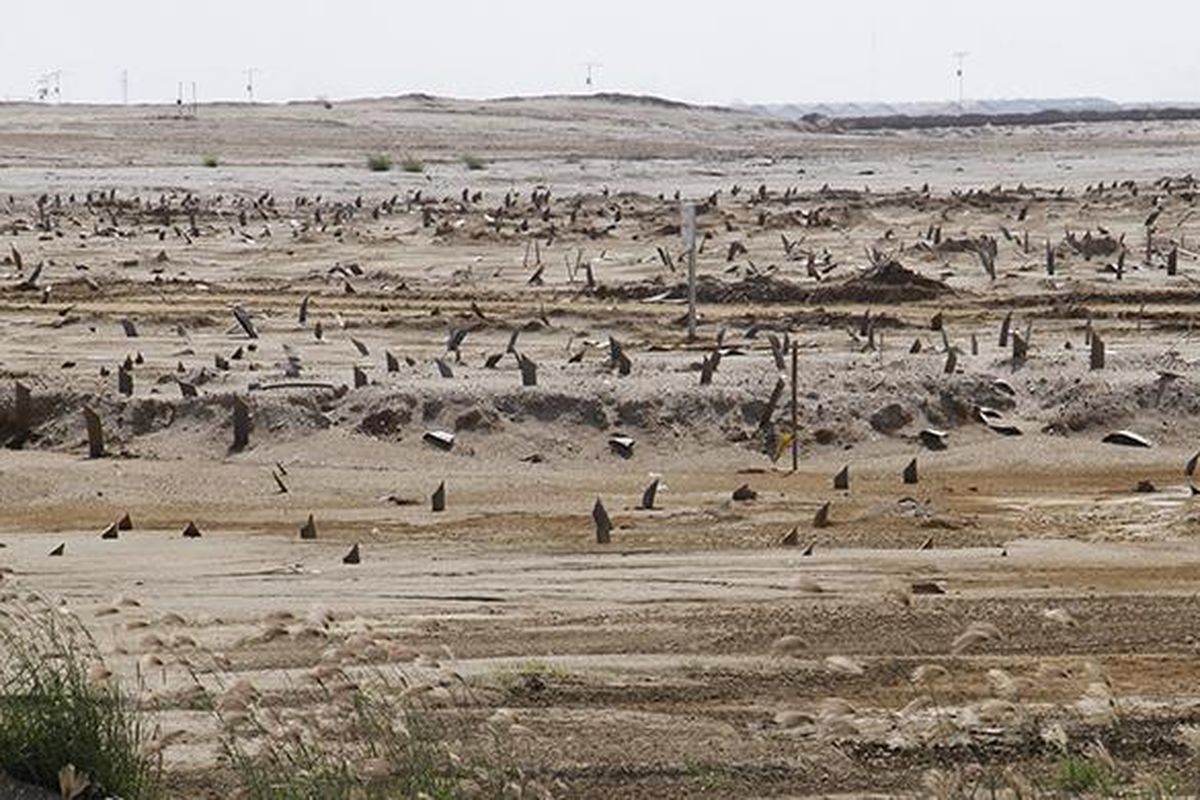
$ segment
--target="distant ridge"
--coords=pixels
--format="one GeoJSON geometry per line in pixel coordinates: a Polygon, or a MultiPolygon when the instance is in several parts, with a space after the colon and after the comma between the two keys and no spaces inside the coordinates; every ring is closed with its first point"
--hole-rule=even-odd
{"type": "Polygon", "coordinates": [[[753,104],[740,106],[745,110],[776,117],[796,120],[814,116],[832,119],[905,116],[912,117],[960,114],[999,115],[1014,114],[1033,114],[1048,111],[1058,111],[1067,113],[1090,112],[1111,112],[1123,110],[1125,106],[1105,98],[1091,97],[1069,98],[1031,98],[976,100],[968,100],[960,107],[958,103],[949,101],[904,102],[896,103],[870,102],[753,104]]]}

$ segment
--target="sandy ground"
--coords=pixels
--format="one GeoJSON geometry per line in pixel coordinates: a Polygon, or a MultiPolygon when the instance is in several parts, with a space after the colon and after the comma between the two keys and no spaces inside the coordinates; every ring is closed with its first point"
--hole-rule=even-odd
{"type": "Polygon", "coordinates": [[[148,682],[163,728],[189,732],[166,752],[173,783],[195,796],[224,794],[214,755],[216,722],[189,691],[198,664],[208,692],[244,676],[283,705],[306,703],[293,684],[319,663],[392,664],[425,680],[453,671],[475,687],[473,714],[511,708],[521,726],[520,762],[567,797],[793,796],[921,793],[926,770],[1011,769],[1051,787],[1060,725],[1073,753],[1100,740],[1135,784],[1187,773],[1177,728],[1197,720],[1197,512],[1184,468],[1197,443],[1195,183],[1187,177],[1200,135],[1194,123],[839,136],[715,110],[567,99],[475,103],[414,99],[318,106],[201,108],[197,120],[174,120],[174,110],[0,107],[0,236],[3,240],[0,353],[5,449],[0,451],[0,592],[12,603],[35,594],[80,615],[120,674],[132,679],[149,655],[167,662],[148,682]],[[781,375],[767,340],[785,333],[798,345],[800,470],[769,456],[790,421],[786,391],[772,414],[767,401],[781,375]],[[701,202],[699,339],[686,340],[676,190],[701,202]],[[383,151],[422,159],[424,173],[368,172],[365,154],[383,151]],[[108,455],[88,459],[83,406],[101,415],[108,455]],[[232,449],[235,396],[250,406],[250,445],[232,449]],[[613,520],[612,544],[595,544],[591,512],[599,496],[613,520]],[[998,337],[1007,314],[1030,348],[1020,364],[998,337]],[[994,625],[998,634],[956,649],[955,639],[974,622],[994,625]],[[538,368],[536,386],[522,386],[510,339],[538,368]],[[1102,443],[1117,428],[1148,437],[1149,449],[1102,443]],[[113,542],[97,534],[126,511],[134,526],[113,542]],[[929,663],[948,670],[936,690],[912,677],[929,663]],[[1088,369],[1091,331],[1106,344],[1105,367],[1088,369]],[[448,453],[422,441],[427,430],[456,432],[448,453]],[[631,374],[613,368],[609,337],[623,344],[631,374]],[[996,239],[994,280],[974,250],[996,239]],[[18,418],[15,382],[32,393],[27,423],[18,418]],[[710,385],[700,385],[700,361],[723,353],[710,385]],[[643,488],[661,477],[655,509],[638,509],[643,488]],[[428,497],[445,481],[449,507],[433,514],[428,497]],[[919,433],[946,430],[946,449],[929,450],[919,433]],[[616,433],[636,439],[629,459],[610,448],[616,433]],[[446,351],[451,331],[467,331],[459,358],[446,351]],[[120,393],[117,372],[128,357],[132,392],[120,393]],[[233,319],[235,305],[252,317],[253,339],[233,319]],[[833,475],[847,465],[849,489],[833,489],[833,475]],[[297,540],[309,513],[318,539],[297,540]],[[340,563],[355,542],[363,563],[340,563]],[[900,480],[915,457],[918,483],[900,480]],[[180,538],[190,520],[204,537],[180,538]],[[758,497],[732,500],[743,483],[758,497]]]}

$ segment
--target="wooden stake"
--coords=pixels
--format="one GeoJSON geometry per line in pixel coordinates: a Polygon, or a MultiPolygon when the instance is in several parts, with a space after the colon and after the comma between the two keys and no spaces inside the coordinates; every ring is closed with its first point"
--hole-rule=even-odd
{"type": "Polygon", "coordinates": [[[797,384],[798,364],[798,343],[792,342],[791,378],[791,416],[792,438],[791,446],[792,454],[792,473],[798,471],[798,458],[799,448],[798,425],[798,388],[797,384]]]}
{"type": "Polygon", "coordinates": [[[104,438],[100,417],[89,407],[85,405],[81,410],[86,423],[89,447],[89,458],[95,459],[103,457],[105,453],[104,438]]]}

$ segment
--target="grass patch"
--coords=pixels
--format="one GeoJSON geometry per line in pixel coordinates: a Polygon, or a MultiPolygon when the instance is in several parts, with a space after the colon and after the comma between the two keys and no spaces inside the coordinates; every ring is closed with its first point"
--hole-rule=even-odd
{"type": "Polygon", "coordinates": [[[366,161],[368,169],[374,172],[385,172],[390,171],[393,167],[393,161],[390,155],[380,153],[368,155],[366,161]]]}
{"type": "Polygon", "coordinates": [[[217,156],[213,155],[205,155],[202,160],[202,165],[207,168],[215,168],[219,166],[220,162],[217,156]]]}
{"type": "Polygon", "coordinates": [[[703,793],[719,793],[729,796],[730,789],[735,785],[736,779],[724,765],[701,762],[689,762],[686,767],[689,780],[692,785],[703,793]]]}
{"type": "Polygon", "coordinates": [[[142,715],[105,668],[93,641],[77,619],[45,606],[9,606],[0,609],[0,770],[21,781],[58,791],[60,771],[69,765],[86,774],[92,796],[118,795],[125,800],[149,800],[160,796],[161,765],[146,752],[151,739],[142,715]]]}
{"type": "Polygon", "coordinates": [[[1064,758],[1058,763],[1053,778],[1053,784],[1056,789],[1071,794],[1088,794],[1099,793],[1105,795],[1109,793],[1116,781],[1116,776],[1110,767],[1098,761],[1069,756],[1064,758]]]}
{"type": "Polygon", "coordinates": [[[409,173],[423,173],[425,170],[425,165],[423,161],[411,156],[406,156],[402,160],[400,164],[402,171],[409,173]]]}
{"type": "Polygon", "coordinates": [[[471,171],[481,171],[487,169],[487,162],[477,155],[467,154],[462,156],[462,160],[467,169],[471,171]]]}
{"type": "Polygon", "coordinates": [[[460,798],[545,797],[545,790],[513,766],[507,722],[475,719],[464,708],[475,703],[453,697],[448,687],[409,682],[401,673],[380,671],[356,681],[339,671],[319,681],[318,696],[302,707],[287,710],[286,716],[266,705],[233,715],[217,713],[224,732],[221,738],[222,759],[230,767],[243,800],[387,800],[422,796],[431,800],[456,800],[460,798]]]}

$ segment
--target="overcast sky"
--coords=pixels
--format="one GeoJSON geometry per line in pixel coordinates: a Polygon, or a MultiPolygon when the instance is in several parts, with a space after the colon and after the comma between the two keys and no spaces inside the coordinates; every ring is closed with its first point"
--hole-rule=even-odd
{"type": "Polygon", "coordinates": [[[950,99],[957,95],[952,52],[966,51],[965,87],[967,98],[1102,96],[1121,101],[1200,100],[1200,3],[1195,0],[809,0],[606,0],[584,3],[573,0],[131,0],[4,0],[0,25],[0,99],[30,98],[40,75],[60,69],[63,100],[121,102],[121,71],[127,71],[130,101],[174,102],[179,81],[196,82],[200,100],[245,98],[246,68],[255,67],[255,97],[262,100],[337,98],[419,92],[467,97],[585,91],[585,63],[598,61],[595,90],[654,94],[698,103],[950,99]]]}

